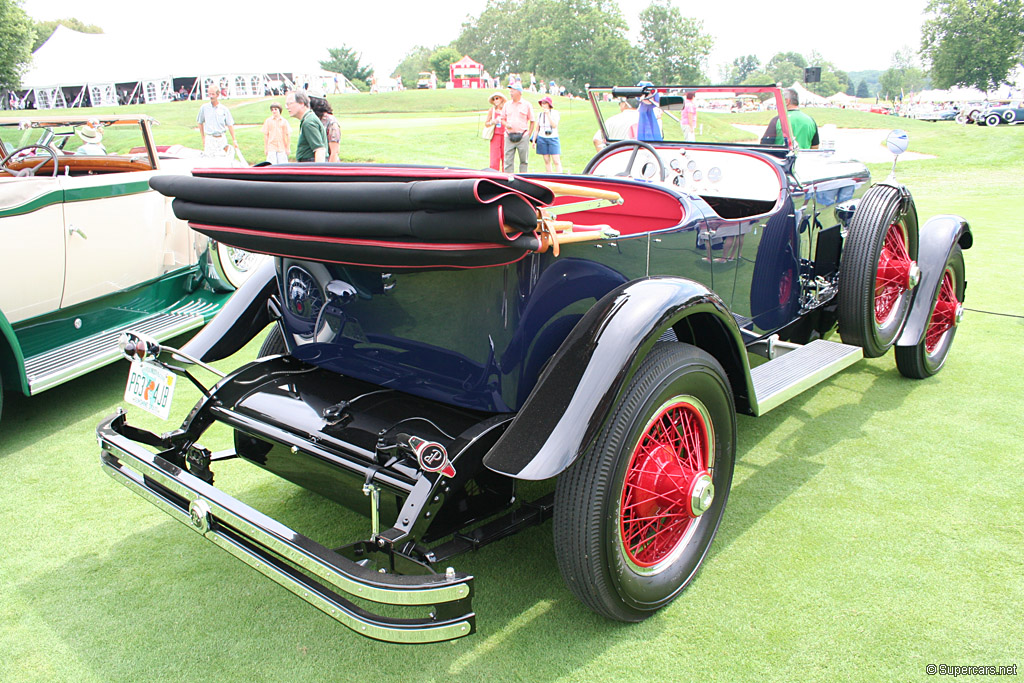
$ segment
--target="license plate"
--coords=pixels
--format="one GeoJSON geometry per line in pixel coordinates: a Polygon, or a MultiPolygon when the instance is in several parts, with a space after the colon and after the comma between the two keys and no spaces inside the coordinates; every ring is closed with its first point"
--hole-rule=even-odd
{"type": "Polygon", "coordinates": [[[165,420],[168,419],[176,376],[171,372],[156,364],[145,362],[133,361],[131,367],[125,393],[125,400],[132,405],[139,407],[165,420]]]}

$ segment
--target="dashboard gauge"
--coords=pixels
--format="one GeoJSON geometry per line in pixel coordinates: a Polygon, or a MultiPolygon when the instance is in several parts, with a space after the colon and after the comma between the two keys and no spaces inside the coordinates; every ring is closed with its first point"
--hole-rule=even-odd
{"type": "Polygon", "coordinates": [[[295,266],[288,269],[286,278],[287,306],[289,311],[298,318],[305,321],[311,321],[315,320],[324,302],[324,298],[319,285],[312,274],[303,268],[295,266]]]}
{"type": "Polygon", "coordinates": [[[671,169],[678,173],[683,171],[682,166],[678,158],[672,158],[669,163],[671,169]]]}
{"type": "Polygon", "coordinates": [[[697,161],[690,159],[687,164],[687,169],[691,171],[694,171],[697,167],[697,161]]]}
{"type": "Polygon", "coordinates": [[[694,181],[697,182],[701,181],[703,178],[703,173],[699,170],[694,170],[692,176],[694,181]]]}
{"type": "Polygon", "coordinates": [[[719,182],[722,178],[722,170],[718,167],[712,167],[708,172],[708,181],[715,183],[719,182]]]}

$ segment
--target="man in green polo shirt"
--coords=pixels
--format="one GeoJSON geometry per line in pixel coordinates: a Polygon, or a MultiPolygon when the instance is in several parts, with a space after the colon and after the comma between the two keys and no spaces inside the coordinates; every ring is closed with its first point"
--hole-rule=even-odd
{"type": "MultiPolygon", "coordinates": [[[[799,98],[797,93],[793,88],[788,88],[783,91],[789,125],[800,149],[817,149],[819,145],[818,129],[815,121],[809,116],[799,110],[799,98]]],[[[786,145],[777,115],[769,123],[760,144],[773,145],[786,145]]]]}
{"type": "Polygon", "coordinates": [[[300,162],[325,162],[327,145],[325,129],[321,121],[310,108],[310,101],[308,96],[304,91],[288,92],[286,99],[286,106],[291,116],[300,119],[300,129],[296,152],[296,160],[300,162]]]}

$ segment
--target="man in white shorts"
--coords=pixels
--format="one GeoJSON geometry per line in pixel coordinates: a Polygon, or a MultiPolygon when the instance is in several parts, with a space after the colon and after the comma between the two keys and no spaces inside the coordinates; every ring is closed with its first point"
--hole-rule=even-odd
{"type": "Polygon", "coordinates": [[[235,134],[233,118],[229,109],[224,105],[219,103],[220,93],[219,88],[212,83],[207,90],[210,102],[203,104],[197,116],[200,134],[203,141],[204,156],[213,157],[227,157],[232,155],[233,151],[232,147],[237,148],[238,144],[235,134]],[[232,145],[227,144],[226,133],[230,133],[232,145]]]}

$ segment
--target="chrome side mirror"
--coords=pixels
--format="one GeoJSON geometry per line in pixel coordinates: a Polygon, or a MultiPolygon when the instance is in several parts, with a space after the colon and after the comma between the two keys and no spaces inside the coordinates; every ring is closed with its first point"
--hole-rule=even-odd
{"type": "Polygon", "coordinates": [[[888,180],[895,181],[895,169],[897,160],[899,155],[907,151],[909,144],[909,137],[906,131],[898,129],[894,129],[888,135],[886,139],[886,145],[888,149],[894,156],[893,165],[888,180]]]}
{"type": "Polygon", "coordinates": [[[888,135],[886,139],[886,144],[889,151],[893,154],[897,156],[907,151],[909,144],[909,137],[907,132],[899,129],[893,129],[888,135]]]}

